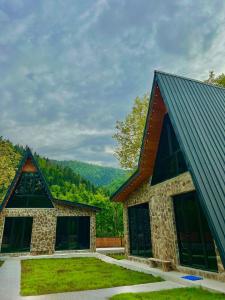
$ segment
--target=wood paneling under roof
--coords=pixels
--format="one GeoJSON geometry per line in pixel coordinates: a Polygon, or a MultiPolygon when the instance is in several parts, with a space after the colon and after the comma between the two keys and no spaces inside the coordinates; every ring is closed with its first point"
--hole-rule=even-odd
{"type": "Polygon", "coordinates": [[[33,163],[31,158],[28,158],[25,163],[23,167],[22,168],[22,172],[30,173],[31,172],[36,172],[37,170],[37,169],[33,163]]]}
{"type": "Polygon", "coordinates": [[[139,164],[137,172],[114,194],[112,198],[114,201],[123,202],[128,196],[131,193],[143,182],[148,180],[151,175],[152,175],[156,156],[162,127],[163,123],[163,119],[166,112],[166,109],[158,86],[156,86],[153,92],[151,102],[151,106],[149,109],[146,124],[143,141],[142,147],[140,155],[139,164]]]}

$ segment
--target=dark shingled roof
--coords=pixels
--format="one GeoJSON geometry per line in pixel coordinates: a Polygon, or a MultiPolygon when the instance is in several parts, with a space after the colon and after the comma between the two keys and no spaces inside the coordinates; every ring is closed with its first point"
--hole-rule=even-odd
{"type": "Polygon", "coordinates": [[[70,201],[68,200],[55,199],[55,197],[53,200],[56,204],[68,206],[77,208],[81,208],[82,210],[82,208],[90,210],[97,211],[95,212],[102,210],[98,207],[82,203],[70,201]]]}
{"type": "MultiPolygon", "coordinates": [[[[214,85],[208,84],[195,80],[161,72],[155,71],[153,85],[153,89],[158,85],[172,124],[184,155],[189,170],[192,176],[194,184],[202,206],[207,218],[221,256],[224,265],[225,267],[225,89],[214,85]]],[[[111,197],[115,200],[119,193],[124,189],[126,185],[132,182],[138,174],[137,172],[131,179],[111,197]]],[[[144,134],[145,140],[148,136],[144,134]]],[[[150,133],[149,139],[152,139],[150,133]]]]}

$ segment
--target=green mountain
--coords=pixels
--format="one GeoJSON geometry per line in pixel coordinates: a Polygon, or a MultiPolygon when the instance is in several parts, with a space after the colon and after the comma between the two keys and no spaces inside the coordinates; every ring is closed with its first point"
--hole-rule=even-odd
{"type": "MultiPolygon", "coordinates": [[[[123,231],[122,216],[122,206],[116,203],[112,203],[109,199],[108,191],[99,187],[95,187],[91,182],[81,176],[78,172],[74,172],[69,166],[64,166],[46,158],[42,157],[37,154],[34,154],[44,175],[53,196],[56,198],[84,203],[97,206],[101,208],[101,212],[97,214],[97,236],[115,236],[122,235],[123,231]]],[[[19,163],[24,151],[23,147],[17,145],[13,145],[11,142],[0,137],[0,203],[3,200],[8,188],[14,177],[19,163]]]]}
{"type": "Polygon", "coordinates": [[[106,167],[88,163],[83,162],[74,160],[69,160],[71,161],[55,161],[58,165],[70,167],[74,172],[78,173],[82,177],[86,179],[96,186],[106,187],[106,188],[110,190],[114,190],[126,180],[130,174],[128,171],[122,169],[110,167],[106,167]]]}

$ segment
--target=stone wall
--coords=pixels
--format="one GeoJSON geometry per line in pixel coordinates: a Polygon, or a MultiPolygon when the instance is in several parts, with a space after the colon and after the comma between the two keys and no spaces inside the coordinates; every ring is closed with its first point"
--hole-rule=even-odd
{"type": "MultiPolygon", "coordinates": [[[[134,191],[124,203],[124,219],[125,241],[125,251],[127,255],[130,255],[129,242],[128,211],[127,207],[147,202],[149,203],[149,208],[151,228],[151,237],[154,257],[166,260],[171,260],[173,268],[177,269],[179,265],[179,255],[175,220],[172,196],[196,190],[195,189],[191,176],[188,171],[187,172],[176,177],[159,184],[152,186],[148,183],[142,184],[135,192],[134,191]]],[[[218,252],[217,253],[219,276],[225,280],[225,271],[220,259],[218,252]]]]}
{"type": "Polygon", "coordinates": [[[32,233],[31,242],[31,254],[35,255],[40,254],[52,254],[55,250],[56,227],[57,217],[60,216],[90,216],[90,251],[95,251],[96,247],[96,216],[95,212],[85,208],[78,208],[72,207],[56,204],[54,204],[55,208],[37,208],[39,209],[31,208],[5,208],[0,214],[0,245],[1,245],[3,233],[5,217],[33,217],[32,233]]]}

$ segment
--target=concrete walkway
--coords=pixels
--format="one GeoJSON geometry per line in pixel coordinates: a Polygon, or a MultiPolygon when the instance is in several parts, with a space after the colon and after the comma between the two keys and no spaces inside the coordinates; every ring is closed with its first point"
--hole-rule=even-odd
{"type": "Polygon", "coordinates": [[[21,297],[21,300],[104,300],[108,299],[114,295],[122,293],[135,292],[147,292],[163,290],[171,289],[176,288],[180,288],[184,286],[182,286],[172,282],[167,281],[163,282],[153,283],[128,286],[123,286],[119,287],[102,289],[85,291],[77,292],[72,292],[56,294],[45,295],[41,296],[21,297]]]}
{"type": "Polygon", "coordinates": [[[151,268],[145,264],[127,260],[116,260],[100,253],[57,253],[53,255],[33,256],[16,257],[12,258],[3,257],[6,260],[0,270],[0,300],[68,300],[73,300],[71,299],[80,300],[103,300],[107,299],[113,295],[126,292],[136,292],[153,291],[176,288],[181,288],[187,286],[201,286],[209,290],[225,293],[225,284],[222,282],[206,279],[194,282],[191,282],[181,278],[182,276],[187,275],[182,273],[173,271],[168,272],[164,272],[156,268],[151,268]],[[73,292],[35,296],[22,297],[19,295],[20,285],[20,259],[61,258],[68,258],[70,257],[96,257],[108,263],[112,263],[125,268],[161,277],[166,281],[162,282],[119,287],[77,292],[73,292]]]}
{"type": "Polygon", "coordinates": [[[14,300],[20,299],[19,295],[20,285],[20,274],[21,270],[20,265],[20,260],[14,260],[9,259],[4,262],[4,263],[0,268],[0,299],[3,300],[14,300]]]}
{"type": "Polygon", "coordinates": [[[109,247],[107,248],[97,248],[96,251],[97,253],[108,254],[117,254],[124,253],[125,250],[124,247],[109,247]]]}

